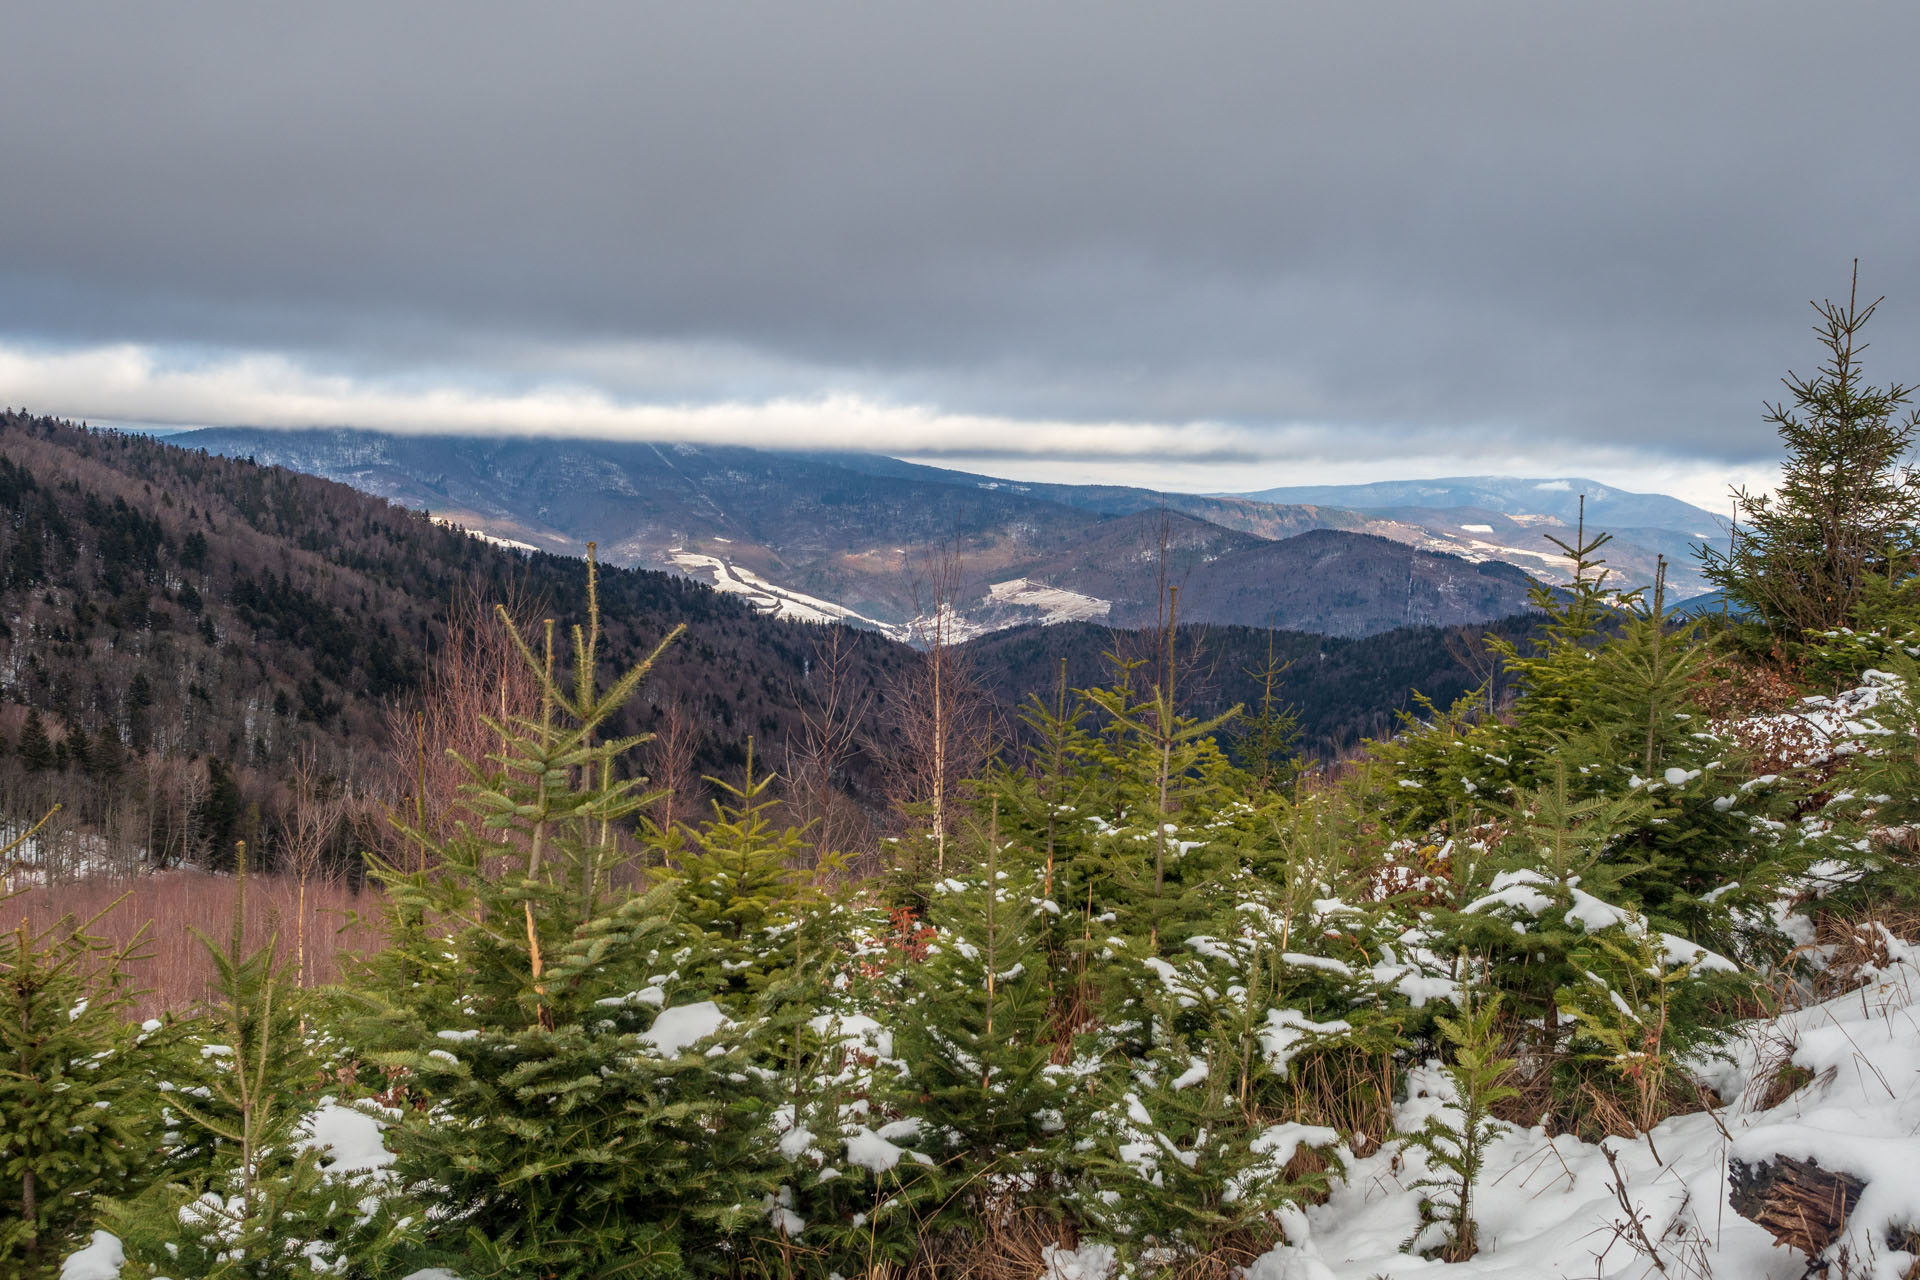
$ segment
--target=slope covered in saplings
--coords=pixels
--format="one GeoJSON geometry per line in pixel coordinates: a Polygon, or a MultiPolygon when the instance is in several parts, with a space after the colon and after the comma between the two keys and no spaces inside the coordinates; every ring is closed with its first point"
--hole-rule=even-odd
{"type": "MultiPolygon", "coordinates": [[[[1895,918],[1859,914],[1913,883],[1892,822],[1920,809],[1919,730],[1898,645],[1846,635],[1814,648],[1813,661],[1857,674],[1860,691],[1771,714],[1707,708],[1711,649],[1654,615],[1600,640],[1610,603],[1592,591],[1552,602],[1557,631],[1545,646],[1507,653],[1527,689],[1507,719],[1442,714],[1337,782],[1298,792],[1231,767],[1206,723],[1179,717],[1152,689],[1089,689],[1029,710],[1031,747],[948,796],[944,826],[926,805],[884,879],[850,887],[786,825],[761,778],[729,791],[714,817],[671,834],[619,833],[636,797],[602,765],[626,749],[598,732],[631,686],[557,673],[550,717],[504,727],[463,824],[417,831],[418,868],[386,870],[388,947],[351,981],[352,1003],[318,1002],[236,947],[211,1016],[117,1031],[110,1015],[57,1024],[76,1046],[98,1036],[92,1087],[155,1100],[100,1113],[171,1156],[121,1170],[43,1214],[84,1268],[123,1257],[129,1275],[216,1274],[221,1255],[309,1259],[345,1275],[492,1274],[851,1274],[868,1266],[1019,1265],[1079,1276],[1245,1266],[1258,1276],[1628,1274],[1663,1263],[1786,1277],[1806,1264],[1723,1205],[1786,1156],[1854,1177],[1865,1189],[1819,1250],[1878,1250],[1867,1274],[1898,1275],[1911,1214],[1876,1131],[1917,1104],[1899,1057],[1912,955],[1895,918]],[[227,1053],[264,1064],[271,1107],[237,1087],[227,1053]],[[1768,990],[1799,1007],[1763,1020],[1768,990]],[[259,1128],[246,1148],[217,1135],[259,1128]]],[[[39,1000],[49,1021],[85,996],[72,977],[39,1000]]]]}

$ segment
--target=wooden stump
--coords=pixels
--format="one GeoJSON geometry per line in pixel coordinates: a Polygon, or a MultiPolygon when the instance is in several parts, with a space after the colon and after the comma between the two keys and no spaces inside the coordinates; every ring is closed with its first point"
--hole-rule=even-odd
{"type": "Polygon", "coordinates": [[[1815,1258],[1838,1238],[1866,1184],[1852,1175],[1824,1170],[1817,1163],[1777,1155],[1768,1161],[1752,1163],[1736,1160],[1730,1163],[1731,1208],[1766,1229],[1776,1240],[1815,1258]]]}

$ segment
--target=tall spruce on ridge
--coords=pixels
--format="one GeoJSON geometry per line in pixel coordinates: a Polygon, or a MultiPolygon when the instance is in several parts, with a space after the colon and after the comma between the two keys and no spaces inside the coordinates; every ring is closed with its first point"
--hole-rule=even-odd
{"type": "Polygon", "coordinates": [[[1792,402],[1768,403],[1764,420],[1775,426],[1787,450],[1781,482],[1773,495],[1734,490],[1735,533],[1727,551],[1702,546],[1703,574],[1768,630],[1787,640],[1860,622],[1860,607],[1874,591],[1901,587],[1920,565],[1920,545],[1913,530],[1920,521],[1920,478],[1906,462],[1920,428],[1920,409],[1906,409],[1915,388],[1895,382],[1880,389],[1866,384],[1860,357],[1868,345],[1859,336],[1882,300],[1859,304],[1857,259],[1845,306],[1829,301],[1813,304],[1820,320],[1813,327],[1826,358],[1811,377],[1789,373],[1783,380],[1792,402]]]}

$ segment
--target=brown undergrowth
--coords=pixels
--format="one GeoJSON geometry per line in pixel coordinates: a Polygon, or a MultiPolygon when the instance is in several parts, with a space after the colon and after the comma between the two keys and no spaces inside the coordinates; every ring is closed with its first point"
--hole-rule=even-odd
{"type": "MultiPolygon", "coordinates": [[[[148,942],[131,968],[138,1017],[147,1018],[165,1010],[185,1011],[207,997],[215,975],[211,960],[192,930],[221,941],[231,930],[235,880],[190,869],[126,877],[98,877],[47,888],[35,887],[0,902],[0,929],[11,931],[24,919],[39,930],[66,916],[80,923],[99,916],[91,932],[121,946],[150,922],[148,942]]],[[[347,953],[378,950],[383,939],[369,920],[378,897],[334,880],[316,880],[307,885],[306,973],[300,976],[308,986],[337,981],[347,953]]],[[[258,875],[249,878],[245,946],[256,947],[277,936],[281,956],[290,968],[293,964],[297,886],[290,876],[258,875]]]]}

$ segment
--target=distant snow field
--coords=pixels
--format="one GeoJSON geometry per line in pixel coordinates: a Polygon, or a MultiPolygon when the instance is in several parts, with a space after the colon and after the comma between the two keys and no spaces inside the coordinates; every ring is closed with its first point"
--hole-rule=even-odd
{"type": "Polygon", "coordinates": [[[428,518],[436,525],[465,533],[470,536],[493,545],[512,550],[531,552],[536,552],[541,549],[526,542],[492,535],[463,525],[447,517],[434,515],[428,518]]]}
{"type": "Polygon", "coordinates": [[[1038,621],[1042,626],[1075,621],[1104,621],[1111,615],[1111,601],[1020,577],[992,584],[980,605],[983,616],[974,616],[946,605],[939,623],[929,614],[902,624],[889,624],[828,600],[780,586],[751,571],[720,557],[676,547],[666,552],[671,563],[682,572],[722,592],[742,596],[763,613],[786,620],[819,623],[844,622],[868,627],[905,642],[924,642],[937,632],[945,643],[958,643],[993,631],[1038,621]]]}
{"type": "Polygon", "coordinates": [[[748,570],[714,556],[673,548],[666,553],[674,565],[723,593],[744,596],[758,611],[786,620],[821,623],[840,622],[856,623],[876,629],[896,638],[904,638],[904,629],[868,617],[838,604],[779,586],[748,570]]]}
{"type": "Polygon", "coordinates": [[[1110,614],[1113,602],[1021,578],[991,584],[988,599],[995,603],[1037,609],[1043,614],[1041,620],[1044,625],[1073,621],[1105,620],[1110,614]]]}

